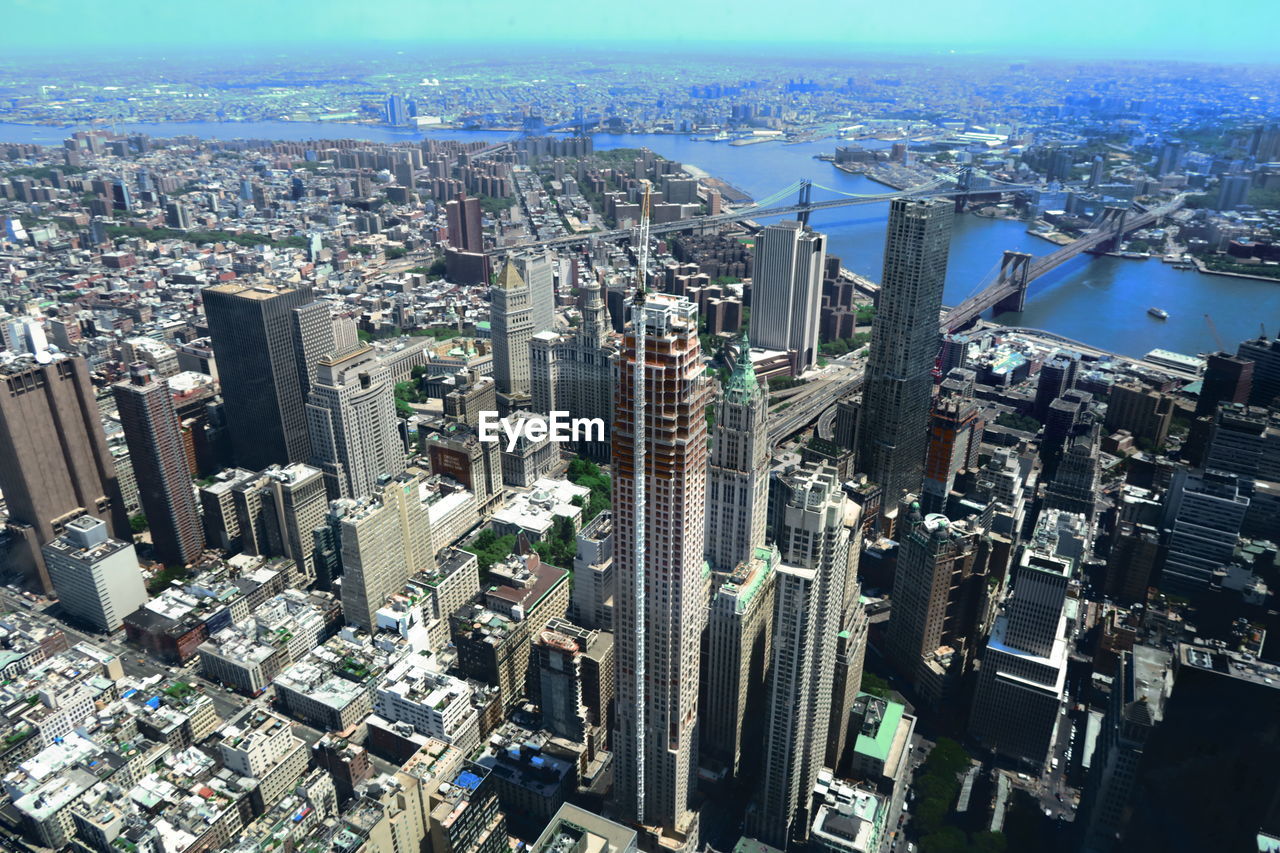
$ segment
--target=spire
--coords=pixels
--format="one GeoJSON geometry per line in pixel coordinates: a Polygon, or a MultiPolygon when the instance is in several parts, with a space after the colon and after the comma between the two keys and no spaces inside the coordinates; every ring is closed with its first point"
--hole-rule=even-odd
{"type": "Polygon", "coordinates": [[[761,390],[750,356],[750,347],[745,328],[739,339],[731,372],[724,385],[725,398],[732,401],[739,402],[754,398],[760,394],[761,390]]]}
{"type": "Polygon", "coordinates": [[[585,307],[597,307],[603,304],[601,296],[602,289],[599,281],[593,274],[590,278],[586,286],[586,296],[585,307]]]}
{"type": "Polygon", "coordinates": [[[524,281],[511,258],[508,257],[497,280],[496,287],[505,290],[511,290],[522,289],[526,286],[524,281]]]}

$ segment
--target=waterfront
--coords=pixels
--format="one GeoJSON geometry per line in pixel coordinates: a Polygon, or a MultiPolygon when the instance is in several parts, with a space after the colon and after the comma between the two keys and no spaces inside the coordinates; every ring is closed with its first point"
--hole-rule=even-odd
{"type": "MultiPolygon", "coordinates": [[[[1274,335],[1280,322],[1280,283],[1180,271],[1155,259],[1143,261],[1082,255],[1033,283],[1025,312],[995,317],[1002,323],[1040,328],[1108,350],[1138,357],[1157,346],[1192,354],[1217,348],[1203,315],[1210,313],[1224,341],[1232,351],[1237,341],[1258,335],[1260,322],[1274,335]],[[1162,322],[1146,314],[1152,305],[1169,310],[1170,318],[1162,322]]],[[[830,139],[792,145],[775,142],[744,146],[692,141],[688,136],[657,134],[595,134],[597,148],[648,147],[662,156],[690,163],[759,199],[803,177],[843,192],[872,194],[888,190],[862,176],[843,173],[813,155],[832,151],[836,142],[830,139]]],[[[511,137],[508,133],[458,130],[415,132],[367,125],[285,122],[118,125],[117,130],[164,136],[188,135],[220,139],[243,138],[301,140],[320,138],[355,138],[384,142],[437,138],[496,141],[511,137]]],[[[1024,223],[965,216],[956,219],[944,300],[951,305],[964,300],[992,271],[1006,248],[1044,255],[1052,245],[1026,234],[1024,223]]],[[[813,213],[810,224],[829,235],[829,248],[849,270],[879,279],[887,202],[813,213]]],[[[0,124],[0,141],[58,144],[70,131],[62,128],[0,124]]],[[[831,196],[815,188],[815,200],[831,196]]]]}

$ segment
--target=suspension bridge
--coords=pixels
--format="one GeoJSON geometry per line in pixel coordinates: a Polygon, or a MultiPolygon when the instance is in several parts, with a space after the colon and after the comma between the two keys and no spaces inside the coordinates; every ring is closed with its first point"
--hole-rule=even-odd
{"type": "MultiPolygon", "coordinates": [[[[932,180],[908,189],[865,194],[850,193],[819,185],[807,180],[798,180],[764,198],[742,207],[715,215],[706,215],[660,223],[652,223],[650,231],[654,235],[690,230],[702,230],[751,219],[763,219],[779,216],[794,215],[805,224],[813,211],[886,202],[895,198],[954,197],[960,205],[966,197],[995,196],[1025,190],[1034,189],[1033,185],[998,182],[988,178],[977,179],[968,167],[941,173],[932,180]],[[811,191],[815,188],[834,194],[836,198],[813,200],[811,191]],[[780,203],[794,194],[797,200],[787,204],[780,203]]],[[[497,254],[515,250],[564,247],[595,241],[616,241],[631,238],[636,230],[632,227],[559,236],[494,250],[497,254]]]]}
{"type": "Polygon", "coordinates": [[[1083,235],[1049,254],[1037,257],[1022,252],[1006,251],[994,274],[978,283],[971,296],[947,311],[941,322],[941,329],[945,334],[966,326],[988,309],[998,312],[1024,310],[1029,283],[1084,252],[1116,250],[1126,234],[1149,226],[1182,207],[1185,202],[1185,195],[1180,195],[1168,202],[1145,210],[1113,206],[1103,208],[1083,235]]]}

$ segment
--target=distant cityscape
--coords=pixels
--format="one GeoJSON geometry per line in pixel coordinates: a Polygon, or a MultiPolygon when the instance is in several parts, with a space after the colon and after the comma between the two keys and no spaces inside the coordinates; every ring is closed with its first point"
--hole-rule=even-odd
{"type": "Polygon", "coordinates": [[[957,56],[786,59],[698,53],[614,61],[607,55],[350,50],[236,56],[2,60],[0,108],[0,846],[12,851],[442,853],[1128,853],[1132,851],[1280,851],[1280,76],[1275,66],[957,56]]]}

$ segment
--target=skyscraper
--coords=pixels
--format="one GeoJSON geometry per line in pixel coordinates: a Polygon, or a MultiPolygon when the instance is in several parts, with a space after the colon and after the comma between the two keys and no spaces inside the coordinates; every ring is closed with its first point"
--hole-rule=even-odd
{"type": "Polygon", "coordinates": [[[640,295],[632,309],[632,321],[624,340],[615,393],[613,448],[614,561],[617,584],[615,623],[618,646],[618,727],[614,741],[617,762],[615,799],[626,814],[678,844],[697,842],[697,813],[691,804],[696,770],[700,635],[705,624],[709,577],[703,573],[708,448],[705,409],[713,396],[699,347],[696,305],[671,295],[640,295]]]}
{"type": "Polygon", "coordinates": [[[608,440],[613,401],[613,361],[617,353],[611,339],[612,333],[599,282],[593,279],[587,284],[581,322],[570,335],[546,331],[535,333],[530,340],[530,380],[533,410],[545,414],[555,410],[568,411],[572,417],[600,418],[606,424],[606,442],[582,440],[573,449],[579,454],[602,462],[609,459],[610,446],[608,440]]]}
{"type": "Polygon", "coordinates": [[[887,631],[885,651],[889,660],[928,705],[936,707],[948,699],[969,668],[984,583],[986,550],[974,525],[966,521],[951,521],[943,514],[922,515],[918,503],[910,503],[901,510],[898,558],[893,580],[892,607],[887,631]]]}
{"type": "Polygon", "coordinates": [[[240,534],[240,547],[248,554],[287,557],[295,562],[295,574],[288,581],[298,586],[309,586],[314,583],[327,590],[332,579],[326,567],[319,565],[313,531],[324,525],[328,503],[323,475],[318,469],[302,463],[292,463],[286,466],[272,466],[256,475],[239,475],[231,490],[236,526],[240,534]]]}
{"type": "Polygon", "coordinates": [[[1048,414],[1049,406],[1066,392],[1074,387],[1080,361],[1080,354],[1059,352],[1045,361],[1042,365],[1037,380],[1036,394],[1033,406],[1033,415],[1039,420],[1044,421],[1048,414]]]}
{"type": "Polygon", "coordinates": [[[355,497],[372,494],[380,477],[397,475],[405,469],[404,443],[398,432],[391,375],[368,346],[348,355],[322,359],[317,366],[317,372],[308,397],[307,410],[313,463],[324,472],[330,498],[355,497]]]}
{"type": "Polygon", "coordinates": [[[753,313],[750,328],[751,346],[790,354],[792,374],[797,375],[816,364],[826,237],[808,230],[799,222],[785,221],[765,227],[756,240],[751,297],[753,313]]]}
{"type": "Polygon", "coordinates": [[[733,368],[715,405],[706,502],[706,557],[714,571],[729,572],[752,557],[765,540],[765,524],[768,505],[768,464],[769,458],[766,393],[758,381],[750,360],[750,351],[745,337],[739,343],[733,368]]]}
{"type": "Polygon", "coordinates": [[[1060,554],[1062,538],[1057,531],[1082,532],[1089,528],[1082,515],[1045,510],[1038,521],[1033,542],[1024,550],[1013,580],[1013,593],[995,619],[982,655],[970,724],[970,735],[996,754],[1038,767],[1045,763],[1065,695],[1069,649],[1066,604],[1068,586],[1077,570],[1077,561],[1060,554]]]}
{"type": "Polygon", "coordinates": [[[1252,178],[1247,175],[1226,175],[1221,178],[1214,208],[1220,211],[1228,211],[1233,210],[1242,205],[1247,201],[1252,185],[1252,178]]]}
{"type": "Polygon", "coordinates": [[[512,261],[508,260],[494,285],[490,288],[491,302],[490,314],[492,333],[494,374],[500,406],[504,414],[516,409],[528,407],[531,399],[531,372],[530,343],[533,331],[532,316],[532,293],[512,261]]]}
{"type": "Polygon", "coordinates": [[[1090,175],[1088,181],[1088,189],[1097,189],[1103,181],[1105,176],[1105,172],[1106,160],[1104,155],[1100,154],[1094,156],[1091,164],[1090,175]]]}
{"type": "Polygon", "coordinates": [[[184,565],[198,557],[204,546],[203,530],[186,456],[181,428],[167,380],[157,380],[154,372],[143,363],[131,365],[129,380],[113,385],[112,390],[128,447],[144,513],[148,521],[157,559],[167,564],[184,565]]]}
{"type": "Polygon", "coordinates": [[[1082,827],[1082,853],[1111,853],[1115,850],[1130,807],[1136,773],[1148,740],[1163,717],[1164,707],[1173,684],[1170,654],[1165,650],[1139,645],[1120,654],[1105,715],[1102,720],[1078,814],[1082,827]]]}
{"type": "Polygon", "coordinates": [[[480,253],[484,251],[482,215],[479,199],[461,193],[455,198],[445,204],[449,244],[455,249],[472,253],[480,253]]]}
{"type": "Polygon", "coordinates": [[[133,544],[109,538],[105,521],[83,514],[68,522],[61,536],[44,546],[45,560],[62,608],[68,615],[105,633],[113,632],[121,626],[124,617],[146,603],[148,597],[133,544]]]}
{"type": "Polygon", "coordinates": [[[340,522],[341,563],[343,567],[342,600],[343,613],[347,622],[369,632],[374,630],[375,614],[384,604],[389,595],[400,592],[406,580],[416,572],[432,570],[435,566],[427,501],[421,493],[422,473],[407,472],[386,480],[372,496],[359,499],[345,512],[340,522]]]}
{"type": "Polygon", "coordinates": [[[530,296],[532,332],[555,331],[555,305],[556,301],[555,280],[555,273],[551,257],[546,252],[517,255],[514,259],[519,273],[529,288],[530,296]]]}
{"type": "Polygon", "coordinates": [[[236,461],[242,467],[260,470],[274,464],[310,460],[310,450],[305,403],[315,362],[333,351],[333,332],[326,308],[313,304],[310,286],[293,287],[262,283],[248,284],[238,281],[205,288],[201,293],[222,383],[227,422],[236,461]]]}
{"type": "Polygon", "coordinates": [[[1236,474],[1211,470],[1200,472],[1176,467],[1166,502],[1164,526],[1168,531],[1166,559],[1159,585],[1160,590],[1182,594],[1204,592],[1214,580],[1217,572],[1230,564],[1250,503],[1236,474]]]}
{"type": "Polygon", "coordinates": [[[1200,393],[1197,397],[1195,412],[1196,417],[1215,414],[1219,402],[1248,404],[1251,391],[1255,366],[1253,361],[1223,352],[1208,355],[1200,393]]]}
{"type": "Polygon", "coordinates": [[[1237,355],[1254,363],[1252,386],[1249,399],[1249,404],[1267,407],[1273,404],[1280,396],[1280,338],[1269,338],[1264,334],[1258,338],[1241,342],[1237,350],[1237,355]]]}
{"type": "Polygon", "coordinates": [[[755,810],[749,816],[753,833],[761,841],[783,850],[807,837],[809,796],[826,757],[837,645],[849,568],[850,528],[847,524],[848,504],[833,467],[812,463],[774,477],[771,500],[774,537],[783,562],[777,567],[768,719],[761,787],[755,810]]]}
{"type": "Polygon", "coordinates": [[[406,98],[401,94],[389,94],[386,98],[384,104],[384,117],[388,125],[398,127],[409,125],[409,104],[406,98]]]}
{"type": "Polygon", "coordinates": [[[732,777],[749,780],[757,778],[761,767],[760,745],[765,729],[764,715],[752,711],[766,707],[768,699],[767,675],[771,661],[771,634],[778,553],[773,547],[760,547],[751,559],[739,564],[730,572],[714,575],[716,585],[709,609],[707,640],[700,722],[700,748],[705,756],[722,763],[732,777]]]}
{"type": "Polygon", "coordinates": [[[1147,741],[1137,771],[1128,824],[1116,849],[1124,851],[1149,851],[1256,850],[1262,834],[1280,835],[1280,776],[1275,773],[1275,758],[1280,752],[1280,681],[1275,677],[1277,662],[1257,659],[1254,655],[1207,646],[1178,644],[1174,658],[1174,683],[1162,717],[1147,741]]]}
{"type": "Polygon", "coordinates": [[[921,497],[926,512],[939,512],[944,510],[957,473],[963,469],[976,467],[981,440],[982,427],[978,417],[978,409],[971,392],[944,389],[934,401],[930,416],[924,481],[921,497]]]}
{"type": "Polygon", "coordinates": [[[896,506],[904,491],[917,492],[923,480],[933,370],[938,351],[938,321],[945,278],[954,204],[944,200],[895,199],[891,203],[885,249],[882,288],[874,322],[858,438],[858,468],[883,487],[885,505],[896,506]]]}
{"type": "Polygon", "coordinates": [[[128,524],[84,359],[44,355],[34,358],[23,357],[0,365],[0,483],[9,515],[8,530],[13,540],[6,559],[7,567],[22,572],[31,586],[52,594],[53,586],[46,570],[42,546],[53,540],[70,520],[88,512],[107,521],[114,538],[129,539],[128,524]]]}

